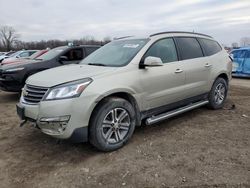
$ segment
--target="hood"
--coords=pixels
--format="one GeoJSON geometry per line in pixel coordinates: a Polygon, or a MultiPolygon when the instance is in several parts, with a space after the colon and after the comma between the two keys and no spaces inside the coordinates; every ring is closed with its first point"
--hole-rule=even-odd
{"type": "Polygon", "coordinates": [[[14,61],[18,59],[19,58],[12,57],[8,57],[10,58],[6,58],[6,59],[2,61],[5,62],[14,61]]]}
{"type": "Polygon", "coordinates": [[[5,55],[1,55],[3,56],[0,56],[0,60],[7,58],[9,57],[5,55]]]}
{"type": "Polygon", "coordinates": [[[2,65],[14,63],[19,63],[27,61],[28,59],[15,58],[11,59],[13,58],[8,58],[4,60],[1,62],[2,65]]]}
{"type": "Polygon", "coordinates": [[[10,69],[12,68],[16,68],[28,66],[31,64],[39,62],[42,62],[39,60],[28,60],[24,59],[26,60],[22,59],[24,60],[20,61],[9,62],[5,64],[2,64],[2,66],[0,68],[4,70],[10,69]]]}
{"type": "Polygon", "coordinates": [[[73,65],[68,65],[55,68],[54,68],[40,72],[29,77],[26,83],[30,85],[45,87],[50,87],[54,86],[68,82],[77,80],[85,78],[93,78],[93,79],[97,76],[99,76],[106,73],[112,72],[116,70],[116,68],[112,67],[107,67],[95,66],[87,65],[71,64],[73,65]]]}

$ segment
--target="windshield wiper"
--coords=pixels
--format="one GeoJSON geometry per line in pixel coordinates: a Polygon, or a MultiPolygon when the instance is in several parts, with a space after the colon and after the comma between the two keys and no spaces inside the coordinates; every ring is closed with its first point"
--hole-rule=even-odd
{"type": "Polygon", "coordinates": [[[88,65],[101,66],[107,66],[105,64],[97,63],[88,63],[88,65]]]}

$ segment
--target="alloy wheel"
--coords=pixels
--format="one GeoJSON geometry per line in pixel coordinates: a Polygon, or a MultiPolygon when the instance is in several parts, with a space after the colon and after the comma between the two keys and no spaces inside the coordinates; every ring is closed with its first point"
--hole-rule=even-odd
{"type": "Polygon", "coordinates": [[[214,99],[216,104],[219,105],[224,101],[226,93],[226,88],[224,84],[220,83],[216,86],[215,90],[214,99]]]}
{"type": "Polygon", "coordinates": [[[129,113],[125,109],[121,108],[115,108],[111,110],[110,110],[105,117],[102,123],[102,134],[107,143],[112,144],[116,144],[124,140],[124,139],[127,135],[129,131],[131,122],[130,119],[129,113]]]}

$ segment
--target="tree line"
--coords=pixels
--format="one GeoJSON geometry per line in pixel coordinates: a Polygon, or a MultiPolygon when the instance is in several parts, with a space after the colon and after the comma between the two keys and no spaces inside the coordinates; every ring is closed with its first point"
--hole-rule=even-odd
{"type": "MultiPolygon", "coordinates": [[[[48,48],[55,48],[55,47],[67,45],[67,44],[72,43],[75,45],[86,45],[84,44],[91,45],[103,45],[111,41],[111,37],[106,37],[102,40],[97,40],[92,36],[87,36],[80,38],[82,39],[68,40],[46,40],[27,42],[20,40],[20,36],[14,28],[10,26],[1,26],[0,29],[0,51],[9,51],[13,50],[15,51],[25,49],[33,49],[40,50],[48,48]]],[[[240,40],[240,45],[236,42],[232,43],[232,47],[236,48],[239,47],[243,47],[250,46],[250,37],[242,37],[240,40]]]]}
{"type": "Polygon", "coordinates": [[[82,39],[68,40],[45,40],[37,41],[27,42],[20,40],[20,36],[14,28],[10,26],[1,26],[0,29],[0,51],[9,51],[13,50],[15,51],[25,49],[33,49],[40,50],[48,48],[54,48],[60,46],[69,45],[67,44],[72,43],[75,45],[103,45],[111,41],[111,37],[106,37],[102,40],[97,40],[92,36],[87,36],[80,38],[82,39]]]}

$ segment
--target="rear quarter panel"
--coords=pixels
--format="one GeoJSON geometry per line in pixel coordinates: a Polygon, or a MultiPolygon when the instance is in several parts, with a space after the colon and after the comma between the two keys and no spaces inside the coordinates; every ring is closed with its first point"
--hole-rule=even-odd
{"type": "Polygon", "coordinates": [[[210,90],[214,82],[218,76],[222,74],[226,74],[228,78],[229,82],[230,81],[232,76],[231,77],[232,69],[232,62],[230,58],[229,59],[229,55],[224,49],[218,53],[211,56],[210,57],[210,62],[212,65],[211,75],[210,79],[210,83],[208,87],[209,91],[210,90]]]}

